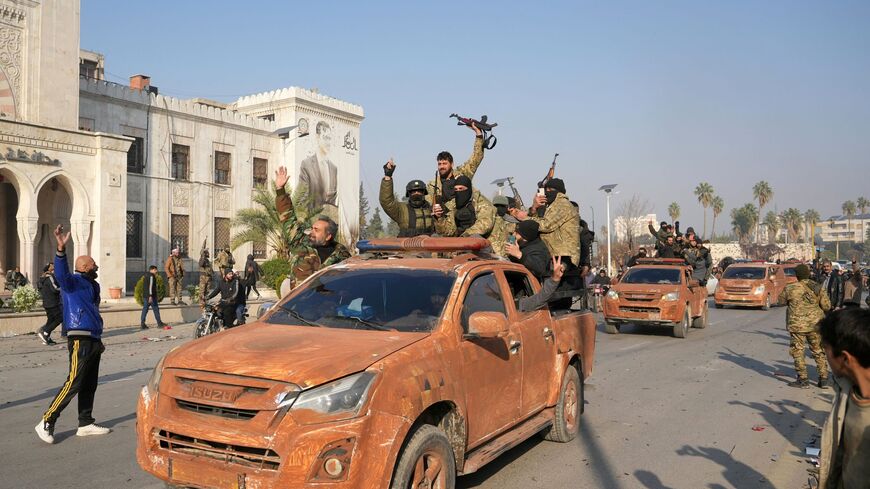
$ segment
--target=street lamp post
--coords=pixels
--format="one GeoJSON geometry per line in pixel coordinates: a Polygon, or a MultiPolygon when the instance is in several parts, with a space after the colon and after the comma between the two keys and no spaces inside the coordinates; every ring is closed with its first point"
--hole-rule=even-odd
{"type": "Polygon", "coordinates": [[[600,191],[604,191],[606,195],[606,206],[607,228],[607,250],[608,252],[607,269],[608,276],[612,277],[612,267],[611,244],[611,229],[610,206],[610,199],[612,191],[618,184],[607,184],[609,185],[604,185],[599,188],[600,191]]]}

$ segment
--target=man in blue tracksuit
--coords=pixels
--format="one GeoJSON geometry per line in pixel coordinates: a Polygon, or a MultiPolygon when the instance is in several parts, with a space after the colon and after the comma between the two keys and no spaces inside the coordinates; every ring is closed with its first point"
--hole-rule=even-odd
{"type": "Polygon", "coordinates": [[[60,286],[63,302],[63,322],[67,331],[69,356],[69,372],[67,378],[35,429],[40,439],[50,444],[54,442],[54,426],[62,410],[67,406],[74,396],[78,395],[79,425],[76,436],[102,435],[109,433],[111,429],[94,424],[92,413],[95,392],[97,387],[101,354],[105,349],[101,341],[103,322],[99,312],[100,287],[96,280],[98,267],[91,256],[79,256],[75,262],[75,274],[70,274],[65,249],[71,235],[59,225],[54,232],[57,244],[57,250],[54,262],[56,280],[60,286]]]}

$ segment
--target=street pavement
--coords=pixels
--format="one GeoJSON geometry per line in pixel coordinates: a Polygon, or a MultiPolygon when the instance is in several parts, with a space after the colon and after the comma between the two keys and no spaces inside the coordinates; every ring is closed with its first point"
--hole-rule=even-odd
{"type": "MultiPolygon", "coordinates": [[[[686,339],[671,338],[669,328],[624,326],[620,335],[607,335],[599,325],[596,365],[587,386],[581,433],[575,441],[562,445],[534,437],[477,472],[459,479],[458,488],[644,488],[648,489],[795,488],[806,487],[808,459],[803,453],[806,443],[816,435],[828,411],[832,391],[794,389],[786,385],[794,376],[784,324],[784,308],[760,311],[710,308],[710,325],[704,330],[692,329],[686,339]]],[[[170,349],[192,339],[192,324],[165,330],[120,329],[107,332],[94,413],[98,423],[114,429],[112,434],[100,437],[76,438],[75,399],[57,421],[55,445],[47,445],[36,438],[33,428],[65,378],[67,370],[66,344],[45,348],[34,335],[0,339],[0,452],[3,458],[0,488],[163,488],[163,483],[143,472],[135,462],[135,407],[137,395],[160,357],[170,349]]],[[[811,378],[815,377],[814,361],[808,359],[811,378]]]]}

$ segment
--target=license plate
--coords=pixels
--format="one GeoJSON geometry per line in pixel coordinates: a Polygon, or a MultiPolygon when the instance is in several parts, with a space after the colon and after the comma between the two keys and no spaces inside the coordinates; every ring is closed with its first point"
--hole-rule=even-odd
{"type": "Polygon", "coordinates": [[[654,312],[649,314],[649,319],[654,320],[660,320],[661,316],[661,313],[659,312],[654,312]]]}
{"type": "Polygon", "coordinates": [[[170,478],[173,482],[177,482],[193,484],[201,486],[213,487],[219,489],[239,489],[239,479],[244,480],[244,475],[239,475],[232,473],[226,473],[215,469],[207,465],[181,459],[170,459],[170,478]]]}

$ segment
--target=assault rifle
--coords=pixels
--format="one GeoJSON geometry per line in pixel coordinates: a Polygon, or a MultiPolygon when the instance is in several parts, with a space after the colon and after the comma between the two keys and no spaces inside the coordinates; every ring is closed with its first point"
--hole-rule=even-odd
{"type": "Polygon", "coordinates": [[[443,216],[446,216],[448,213],[446,206],[442,201],[442,189],[438,187],[438,182],[440,182],[440,175],[437,169],[435,172],[435,182],[431,185],[433,190],[433,207],[437,204],[441,206],[443,211],[443,216]]]}
{"type": "MultiPolygon", "coordinates": [[[[539,190],[545,188],[549,181],[554,178],[555,169],[556,165],[556,160],[560,153],[555,153],[554,158],[548,171],[544,179],[539,182],[538,183],[539,190]]],[[[536,210],[539,217],[543,217],[546,207],[540,207],[536,210]]]]}
{"type": "Polygon", "coordinates": [[[487,123],[487,115],[482,115],[479,120],[463,117],[453,112],[449,117],[458,119],[457,125],[464,126],[476,127],[483,132],[484,148],[491,150],[497,145],[497,139],[494,135],[489,134],[499,123],[487,123]]]}

